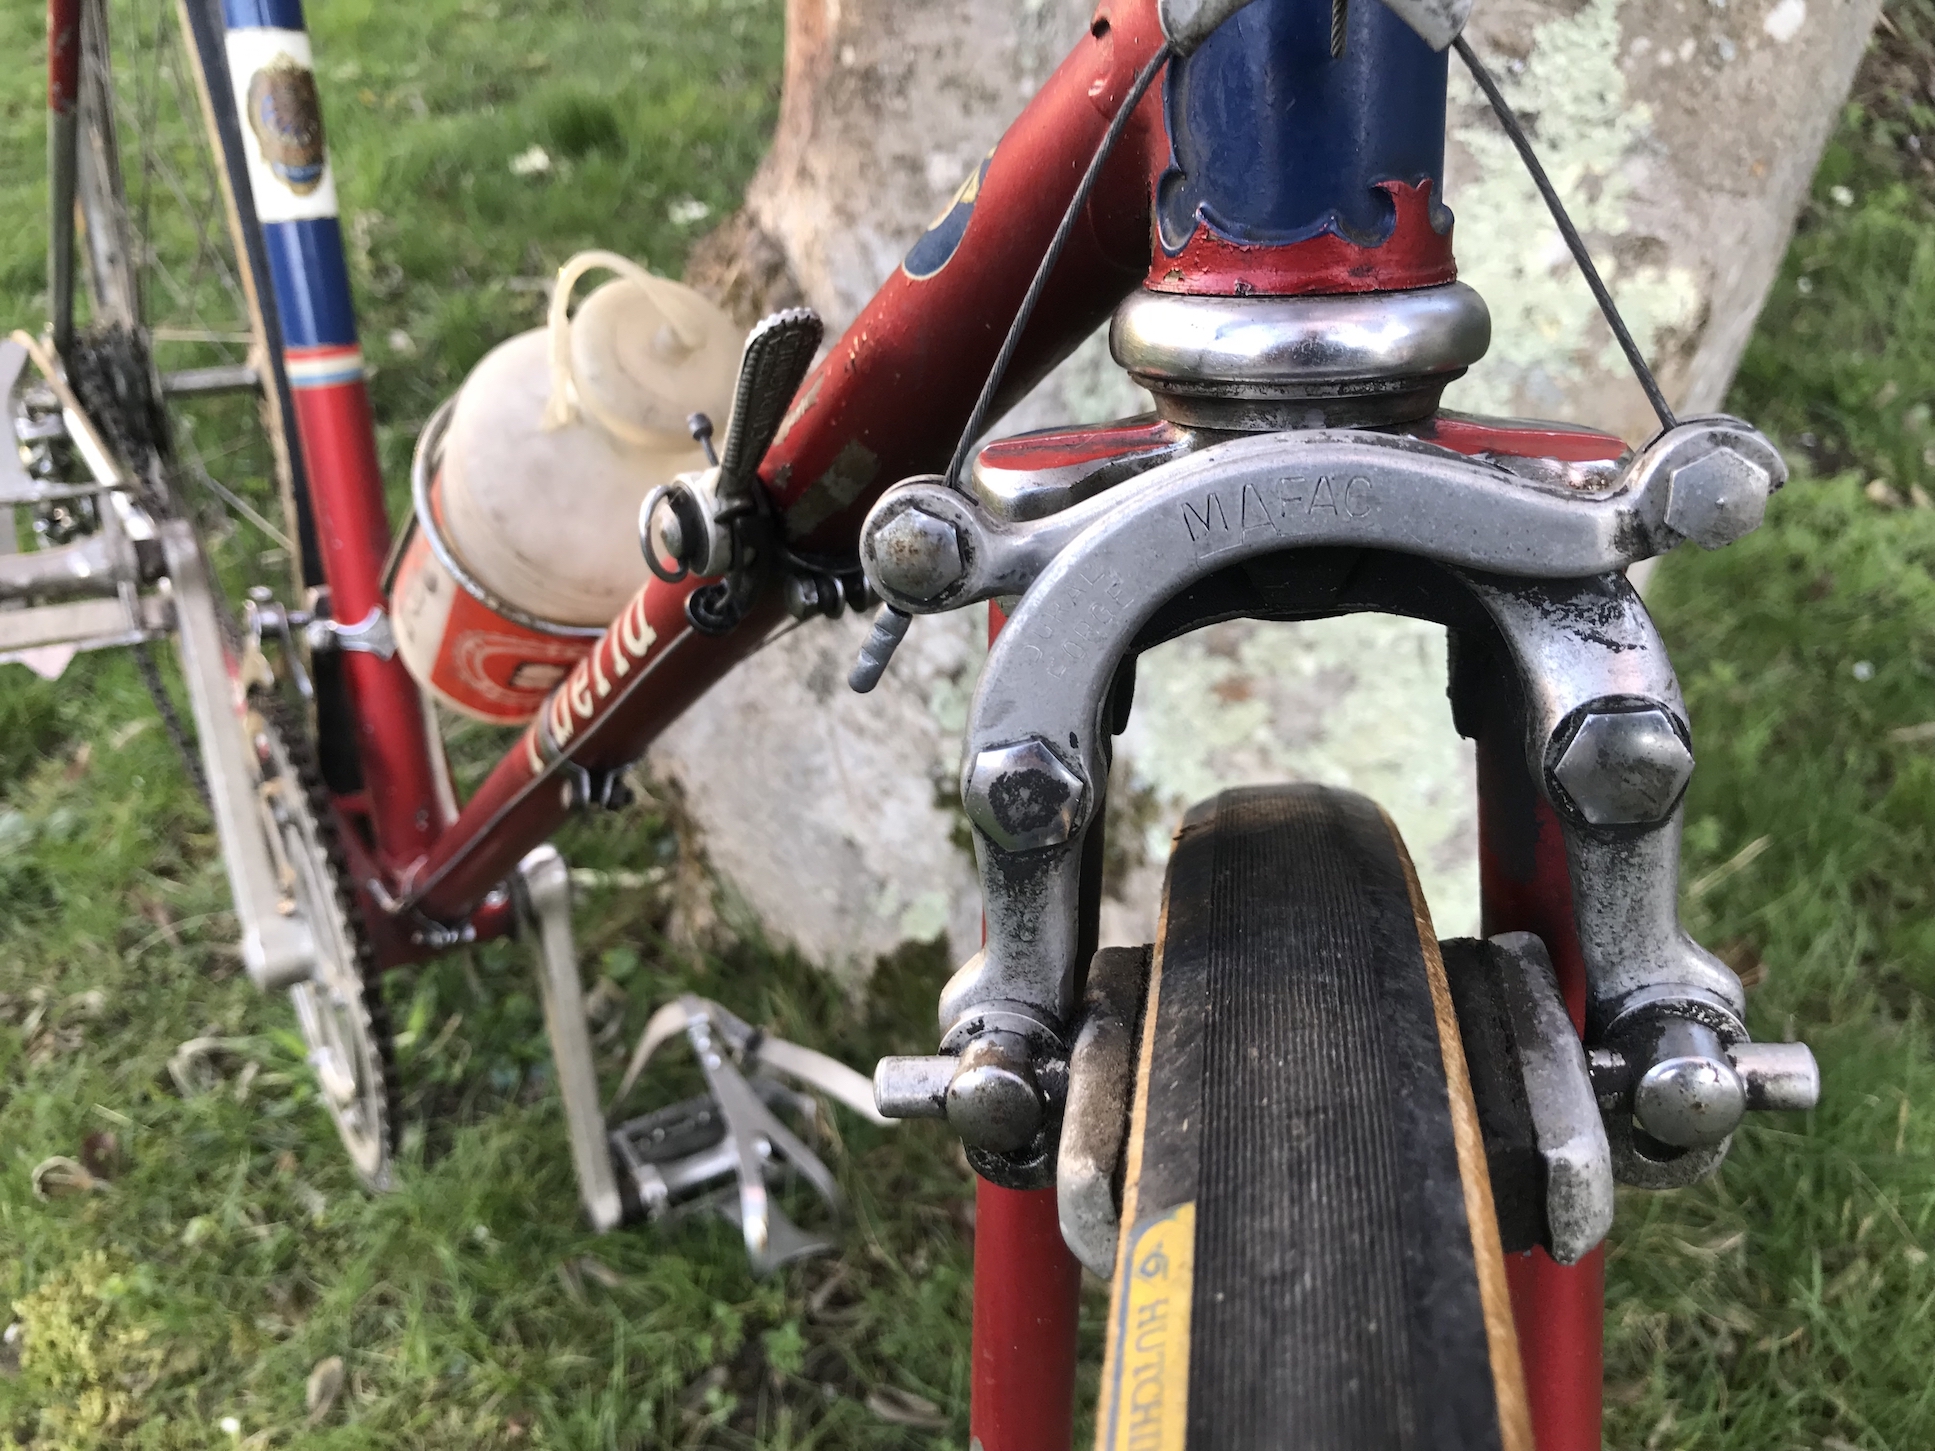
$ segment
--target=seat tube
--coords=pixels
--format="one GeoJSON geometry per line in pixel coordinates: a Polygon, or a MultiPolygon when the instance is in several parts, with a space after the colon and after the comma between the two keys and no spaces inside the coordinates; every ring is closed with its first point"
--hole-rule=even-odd
{"type": "MultiPolygon", "coordinates": [[[[1586,993],[1585,965],[1577,938],[1565,846],[1556,814],[1537,790],[1525,766],[1522,729],[1495,692],[1477,743],[1482,932],[1486,935],[1521,931],[1535,933],[1546,945],[1576,1030],[1583,1027],[1586,993]]],[[[1573,1266],[1561,1266],[1540,1248],[1507,1257],[1506,1267],[1538,1451],[1598,1451],[1601,1445],[1604,1296],[1604,1249],[1602,1245],[1573,1266]]]]}
{"type": "MultiPolygon", "coordinates": [[[[976,1176],[971,1373],[970,1445],[982,1451],[1068,1451],[1072,1438],[1081,1268],[1061,1237],[1055,1188],[1027,1191],[1007,1190],[976,1176]]],[[[998,604],[989,602],[989,637],[992,642],[1006,620],[998,604]]]]}
{"type": "MultiPolygon", "coordinates": [[[[353,311],[332,171],[329,165],[301,0],[225,0],[221,8],[230,85],[247,157],[250,188],[264,243],[332,615],[343,625],[363,624],[387,608],[381,580],[391,540],[373,422],[353,311]]],[[[379,861],[394,875],[423,856],[443,827],[431,744],[419,691],[398,656],[346,650],[343,662],[356,717],[356,749],[362,765],[379,861]]]]}

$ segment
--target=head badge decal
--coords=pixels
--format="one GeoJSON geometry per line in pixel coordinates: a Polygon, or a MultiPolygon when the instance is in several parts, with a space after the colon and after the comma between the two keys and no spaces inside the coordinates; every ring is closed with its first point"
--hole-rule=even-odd
{"type": "Polygon", "coordinates": [[[947,206],[910,250],[903,262],[903,270],[911,279],[924,280],[938,274],[952,258],[959,246],[971,219],[974,207],[994,153],[990,151],[975,170],[962,182],[947,206]]]}
{"type": "Polygon", "coordinates": [[[247,90],[247,120],[260,146],[262,157],[272,173],[300,197],[313,193],[322,182],[327,161],[317,85],[312,71],[285,54],[254,73],[247,90]]]}

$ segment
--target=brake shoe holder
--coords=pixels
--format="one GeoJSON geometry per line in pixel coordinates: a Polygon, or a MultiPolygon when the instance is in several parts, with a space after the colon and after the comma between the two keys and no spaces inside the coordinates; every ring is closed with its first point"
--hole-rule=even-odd
{"type": "Polygon", "coordinates": [[[821,1092],[879,1123],[866,1078],[837,1060],[758,1030],[712,1001],[688,993],[653,1014],[613,1103],[623,1099],[661,1046],[683,1033],[691,1045],[710,1093],[626,1121],[609,1130],[610,1147],[643,1213],[655,1219],[693,1208],[714,1207],[740,1227],[754,1271],[765,1275],[796,1259],[831,1250],[831,1242],[800,1230],[775,1201],[771,1190],[795,1173],[814,1189],[836,1222],[844,1217],[845,1202],[832,1171],[775,1115],[774,1107],[785,1104],[810,1121],[817,1115],[813,1099],[784,1085],[778,1074],[821,1092]]]}
{"type": "MultiPolygon", "coordinates": [[[[1714,1043],[1629,1045],[1637,1086],[1667,1046],[1685,1067],[1666,1094],[1607,1105],[1623,1177],[1639,1182],[1704,1173],[1718,1163],[1747,1094],[1724,1048],[1745,1038],[1739,980],[1679,927],[1677,905],[1682,793],[1693,763],[1684,705],[1663,644],[1622,569],[1692,537],[1713,548],[1750,530],[1786,473],[1773,446],[1738,419],[1706,417],[1663,431],[1602,489],[1574,490],[1402,437],[1327,430],[1244,436],[1160,465],[1087,501],[1039,521],[1004,523],[934,480],[916,479],[887,492],[867,518],[860,551],[871,585],[891,607],[929,613],[1000,595],[1021,595],[981,674],[965,735],[962,794],[972,826],[987,918],[986,947],[943,990],[940,1019],[951,1060],[885,1059],[876,1074],[876,1100],[889,1115],[948,1117],[989,1179],[1017,1189],[1053,1182],[1053,1155],[1015,1146],[1013,1125],[956,1111],[951,1082],[978,1036],[1004,1036],[990,1052],[1018,1079],[1015,1036],[994,1019],[1011,1015],[1033,1024],[1034,1072],[1065,1059],[1063,1030],[1073,1017],[1083,838],[1100,811],[1111,685],[1138,632],[1163,604],[1215,572],[1257,557],[1318,545],[1351,545],[1437,561],[1469,590],[1505,640],[1525,698],[1527,765],[1562,819],[1588,981],[1588,1040],[1597,1043],[1642,998],[1661,1017],[1704,1027],[1714,1043]],[[1678,1138],[1645,1131],[1646,1116],[1683,1089],[1704,1097],[1678,1138]],[[1636,1109],[1643,1119],[1636,1138],[1616,1127],[1636,1109]]],[[[1056,1105],[1043,1091],[1043,1141],[1053,1140],[1056,1105]]]]}

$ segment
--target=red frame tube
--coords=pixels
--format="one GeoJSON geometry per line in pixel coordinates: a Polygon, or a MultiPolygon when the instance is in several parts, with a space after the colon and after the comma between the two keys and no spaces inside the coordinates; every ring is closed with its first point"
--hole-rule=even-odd
{"type": "MultiPolygon", "coordinates": [[[[393,540],[385,507],[369,397],[361,377],[329,387],[292,389],[294,407],[333,618],[353,625],[388,607],[381,576],[393,540]]],[[[356,725],[356,748],[368,785],[364,793],[376,860],[393,880],[421,860],[447,823],[441,819],[434,753],[441,747],[430,739],[420,689],[399,658],[347,650],[341,655],[356,725]]]]}
{"type": "MultiPolygon", "coordinates": [[[[1498,701],[1477,746],[1482,928],[1485,935],[1517,931],[1535,932],[1546,945],[1576,1029],[1583,1031],[1586,990],[1585,965],[1576,934],[1569,870],[1560,825],[1551,805],[1538,795],[1524,765],[1522,733],[1498,701]]],[[[1604,1250],[1595,1250],[1574,1267],[1560,1266],[1541,1249],[1507,1258],[1507,1272],[1538,1451],[1598,1451],[1601,1446],[1604,1294],[1604,1250]]]]}
{"type": "Polygon", "coordinates": [[[56,115],[70,114],[77,104],[80,75],[81,50],[79,28],[81,0],[49,0],[47,32],[48,48],[48,109],[56,115]]]}
{"type": "MultiPolygon", "coordinates": [[[[918,278],[899,268],[805,383],[760,472],[795,539],[806,548],[849,554],[865,512],[888,484],[944,466],[1013,314],[1098,142],[1138,71],[1162,44],[1150,0],[1103,0],[1090,31],[1043,86],[991,155],[960,234],[942,264],[918,278]]],[[[700,636],[685,626],[683,603],[694,584],[648,583],[469,802],[408,882],[402,905],[440,921],[459,921],[529,850],[556,829],[570,811],[568,765],[595,771],[621,768],[783,621],[774,599],[723,639],[700,636]]],[[[1141,279],[1149,263],[1148,177],[1162,132],[1160,95],[1151,89],[1090,200],[1009,371],[1003,404],[1014,402],[1097,326],[1141,279]]]]}
{"type": "Polygon", "coordinates": [[[986,1451],[1068,1451],[1072,1441],[1081,1270],[1060,1236],[1055,1190],[1013,1191],[977,1179],[972,1340],[971,1442],[986,1451]]]}

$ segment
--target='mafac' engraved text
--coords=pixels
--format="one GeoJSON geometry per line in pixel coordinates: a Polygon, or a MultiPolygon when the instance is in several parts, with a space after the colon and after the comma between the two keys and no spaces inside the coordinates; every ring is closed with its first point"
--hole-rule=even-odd
{"type": "Polygon", "coordinates": [[[1373,506],[1373,483],[1368,477],[1319,475],[1314,477],[1287,477],[1271,482],[1226,486],[1180,502],[1181,518],[1188,539],[1198,554],[1211,554],[1235,546],[1259,529],[1293,537],[1306,522],[1367,517],[1373,506]]]}
{"type": "Polygon", "coordinates": [[[1186,1430],[1191,1298],[1193,1279],[1194,1203],[1182,1205],[1140,1227],[1123,1260],[1116,1299],[1111,1383],[1109,1389],[1109,1451],[1182,1451],[1186,1430]]]}

